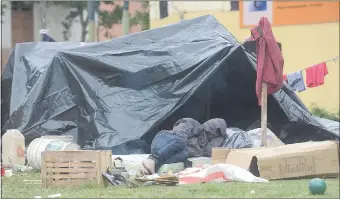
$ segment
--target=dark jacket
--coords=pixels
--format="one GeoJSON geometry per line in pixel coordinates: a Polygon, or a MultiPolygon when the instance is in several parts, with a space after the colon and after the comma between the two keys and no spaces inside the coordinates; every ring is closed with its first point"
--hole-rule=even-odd
{"type": "Polygon", "coordinates": [[[197,121],[191,118],[182,118],[175,123],[173,128],[173,132],[178,134],[183,137],[187,139],[187,149],[190,157],[197,157],[202,156],[211,157],[212,147],[220,147],[224,141],[227,137],[226,130],[227,126],[225,120],[217,118],[216,119],[212,119],[206,122],[202,125],[197,121]]]}

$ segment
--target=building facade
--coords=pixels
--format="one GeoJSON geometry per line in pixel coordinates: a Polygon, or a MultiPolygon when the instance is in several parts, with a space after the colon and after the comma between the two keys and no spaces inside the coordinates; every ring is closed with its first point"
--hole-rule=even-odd
{"type": "MultiPolygon", "coordinates": [[[[2,2],[5,6],[2,18],[1,35],[2,48],[1,49],[1,62],[2,72],[4,66],[7,62],[10,53],[16,43],[29,42],[36,42],[41,40],[41,36],[38,30],[45,29],[49,29],[48,34],[57,41],[64,41],[62,22],[70,11],[71,10],[61,6],[46,4],[43,2],[39,2],[34,4],[17,1],[5,1],[7,2],[2,2]]],[[[113,26],[109,29],[99,26],[96,37],[98,41],[104,41],[116,37],[123,36],[123,31],[121,23],[113,26]],[[105,33],[108,31],[110,33],[108,38],[105,33]]],[[[74,21],[70,29],[70,34],[69,41],[81,41],[81,26],[79,21],[74,21]]],[[[131,1],[129,7],[130,16],[133,16],[136,11],[144,11],[140,2],[135,1],[131,1]]],[[[108,5],[104,3],[100,3],[99,9],[109,11],[114,9],[114,6],[108,5]]],[[[135,33],[142,30],[140,25],[136,25],[130,28],[130,33],[135,33]]],[[[122,6],[123,1],[119,1],[114,4],[122,6]]]]}

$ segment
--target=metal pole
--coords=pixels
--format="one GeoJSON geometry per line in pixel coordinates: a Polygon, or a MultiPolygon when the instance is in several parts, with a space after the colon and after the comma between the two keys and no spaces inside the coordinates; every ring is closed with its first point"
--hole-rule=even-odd
{"type": "Polygon", "coordinates": [[[88,25],[87,23],[88,28],[88,41],[90,42],[94,42],[95,38],[95,27],[94,18],[95,14],[94,3],[96,2],[88,0],[88,25]]]}
{"type": "MultiPolygon", "coordinates": [[[[46,1],[42,1],[40,2],[40,6],[41,22],[41,30],[44,30],[46,33],[46,1]]],[[[41,41],[43,37],[43,33],[42,35],[40,30],[39,35],[41,41]]]]}
{"type": "Polygon", "coordinates": [[[127,0],[124,1],[123,11],[122,20],[123,30],[123,34],[125,35],[129,34],[129,1],[127,0]]]}
{"type": "Polygon", "coordinates": [[[98,23],[99,25],[98,20],[99,20],[98,11],[98,6],[95,13],[95,23],[94,21],[95,25],[95,41],[98,42],[99,40],[99,27],[98,23]]]}
{"type": "Polygon", "coordinates": [[[99,1],[94,1],[94,22],[95,26],[94,24],[95,41],[98,42],[99,40],[99,25],[98,25],[99,23],[98,22],[99,18],[98,13],[99,7],[101,2],[99,1]]]}
{"type": "Polygon", "coordinates": [[[180,19],[180,21],[183,21],[184,19],[184,12],[186,11],[180,11],[176,5],[172,2],[171,3],[172,7],[176,9],[175,10],[178,12],[180,19]]]}
{"type": "Polygon", "coordinates": [[[40,2],[42,3],[42,29],[46,29],[46,1],[45,1],[40,2]]]}

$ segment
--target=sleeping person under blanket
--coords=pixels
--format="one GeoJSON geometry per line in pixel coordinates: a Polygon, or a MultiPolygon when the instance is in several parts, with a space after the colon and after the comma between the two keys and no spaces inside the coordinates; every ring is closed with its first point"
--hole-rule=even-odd
{"type": "Polygon", "coordinates": [[[168,164],[187,161],[187,158],[204,156],[211,157],[211,152],[213,147],[220,147],[227,137],[226,131],[227,125],[224,119],[217,118],[209,120],[202,125],[197,121],[191,118],[182,118],[175,123],[172,130],[163,130],[158,133],[153,140],[151,146],[151,154],[147,159],[142,162],[143,166],[141,173],[145,175],[153,174],[164,164],[168,164]]]}

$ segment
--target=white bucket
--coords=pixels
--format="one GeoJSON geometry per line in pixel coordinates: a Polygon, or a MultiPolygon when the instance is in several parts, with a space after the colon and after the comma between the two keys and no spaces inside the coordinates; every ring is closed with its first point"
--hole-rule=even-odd
{"type": "MultiPolygon", "coordinates": [[[[41,166],[41,153],[44,151],[52,151],[73,150],[78,150],[80,149],[79,145],[76,144],[71,142],[67,142],[60,139],[53,138],[53,139],[41,137],[36,139],[32,141],[28,147],[27,152],[27,157],[28,163],[32,168],[40,170],[41,166]]],[[[52,137],[56,137],[58,136],[54,136],[52,137]]]]}
{"type": "Polygon", "coordinates": [[[41,136],[41,138],[46,139],[50,139],[61,140],[67,142],[73,142],[73,136],[69,135],[63,135],[57,136],[51,135],[47,135],[45,136],[41,136]]]}

